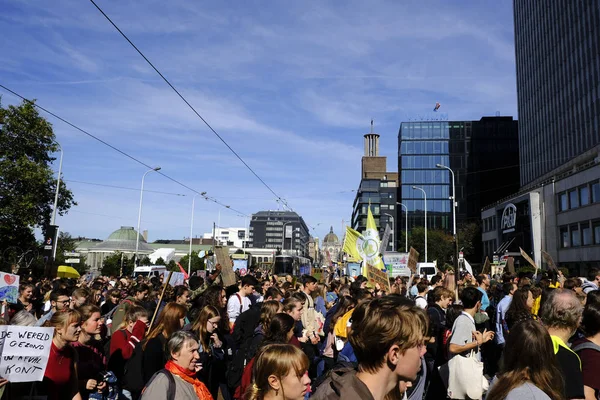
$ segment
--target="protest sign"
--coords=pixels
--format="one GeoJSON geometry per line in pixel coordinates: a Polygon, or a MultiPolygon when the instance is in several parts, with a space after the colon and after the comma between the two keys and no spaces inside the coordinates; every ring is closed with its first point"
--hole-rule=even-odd
{"type": "Polygon", "coordinates": [[[547,264],[548,266],[548,270],[553,271],[557,271],[558,269],[554,261],[550,255],[546,252],[542,250],[541,252],[544,260],[547,264]]]}
{"type": "MultiPolygon", "coordinates": [[[[181,272],[174,272],[170,275],[170,279],[168,283],[168,284],[174,287],[179,285],[183,285],[185,281],[185,274],[181,272]]],[[[163,283],[167,283],[168,276],[164,276],[163,279],[163,283]]]]}
{"type": "Polygon", "coordinates": [[[0,376],[12,382],[23,382],[42,381],[48,361],[54,329],[55,328],[48,328],[21,326],[12,325],[10,326],[2,326],[0,332],[0,345],[2,348],[0,358],[0,376]]]}
{"type": "Polygon", "coordinates": [[[486,255],[486,257],[482,271],[482,274],[489,274],[491,271],[491,265],[488,257],[486,255]]]}
{"type": "Polygon", "coordinates": [[[233,265],[231,259],[229,255],[228,247],[216,246],[215,249],[215,254],[217,261],[217,263],[221,265],[221,276],[223,283],[224,287],[227,287],[236,284],[236,278],[235,274],[233,270],[233,265]]]}
{"type": "Polygon", "coordinates": [[[506,266],[508,270],[511,274],[515,274],[514,259],[513,257],[508,257],[506,264],[506,266]]]}
{"type": "Polygon", "coordinates": [[[537,266],[533,260],[523,249],[519,247],[520,253],[523,258],[533,267],[537,270],[537,266]]]}
{"type": "Polygon", "coordinates": [[[408,263],[408,268],[413,272],[411,273],[415,274],[417,270],[417,265],[419,254],[418,250],[417,252],[412,246],[410,249],[408,263]]]}
{"type": "Polygon", "coordinates": [[[19,277],[20,276],[8,273],[0,272],[0,301],[6,300],[10,303],[17,303],[18,295],[19,281],[19,277]]]}
{"type": "Polygon", "coordinates": [[[385,266],[389,273],[391,277],[404,276],[410,276],[410,271],[407,265],[408,263],[409,253],[386,252],[383,257],[385,266]]]}
{"type": "Polygon", "coordinates": [[[390,286],[388,275],[387,273],[371,265],[367,265],[367,277],[369,284],[373,287],[375,287],[375,284],[379,284],[380,288],[388,293],[391,291],[390,286]]]}

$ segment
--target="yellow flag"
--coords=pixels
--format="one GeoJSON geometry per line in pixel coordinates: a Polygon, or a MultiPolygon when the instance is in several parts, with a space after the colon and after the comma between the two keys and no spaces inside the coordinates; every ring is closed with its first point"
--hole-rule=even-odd
{"type": "Polygon", "coordinates": [[[348,254],[352,257],[357,260],[361,260],[364,258],[361,254],[357,245],[357,242],[361,235],[358,231],[356,231],[349,227],[346,227],[346,233],[343,247],[343,251],[348,254]]]}
{"type": "Polygon", "coordinates": [[[379,251],[380,245],[379,233],[369,205],[366,229],[362,235],[362,243],[358,243],[362,249],[366,263],[382,270],[385,267],[379,251]]]}

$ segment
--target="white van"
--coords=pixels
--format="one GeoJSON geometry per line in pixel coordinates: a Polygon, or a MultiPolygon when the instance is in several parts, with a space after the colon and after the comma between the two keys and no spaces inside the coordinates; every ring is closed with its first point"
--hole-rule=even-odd
{"type": "Polygon", "coordinates": [[[419,262],[421,263],[417,263],[417,275],[424,277],[430,282],[431,278],[437,274],[438,270],[435,264],[436,263],[427,262],[429,263],[419,262]]]}
{"type": "Polygon", "coordinates": [[[139,266],[135,268],[133,274],[134,278],[138,276],[151,277],[155,276],[158,277],[162,274],[165,274],[167,271],[167,266],[162,266],[155,265],[151,266],[139,266]]]}

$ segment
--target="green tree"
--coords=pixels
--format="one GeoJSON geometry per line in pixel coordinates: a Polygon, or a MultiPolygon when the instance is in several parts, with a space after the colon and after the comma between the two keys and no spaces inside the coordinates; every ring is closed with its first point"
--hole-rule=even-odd
{"type": "Polygon", "coordinates": [[[476,264],[482,262],[482,254],[481,233],[480,224],[474,222],[472,223],[466,223],[459,227],[457,234],[458,236],[459,249],[463,249],[464,256],[471,264],[475,263],[476,264]]]}
{"type": "MultiPolygon", "coordinates": [[[[437,260],[438,265],[441,265],[451,259],[453,252],[453,237],[441,230],[428,230],[427,246],[428,252],[428,263],[437,260]]],[[[424,227],[414,227],[409,236],[409,246],[415,248],[420,254],[419,261],[424,261],[425,251],[424,227]]]]}
{"type": "MultiPolygon", "coordinates": [[[[192,251],[191,256],[191,260],[192,260],[190,269],[192,273],[198,270],[204,270],[205,268],[204,259],[202,259],[198,256],[198,252],[194,251],[192,251]]],[[[180,259],[180,263],[185,270],[187,271],[189,260],[188,262],[189,257],[187,254],[180,259]]]]}
{"type": "Polygon", "coordinates": [[[115,252],[110,255],[104,258],[102,263],[101,274],[105,276],[118,276],[121,268],[121,264],[126,257],[120,252],[115,252]]]}
{"type": "MultiPolygon", "coordinates": [[[[34,227],[40,227],[44,233],[50,222],[56,187],[56,179],[52,167],[53,155],[59,148],[50,123],[40,115],[32,103],[24,101],[18,106],[9,106],[5,108],[0,105],[0,252],[12,246],[23,248],[38,247],[34,235],[34,227]]],[[[68,190],[61,179],[57,215],[63,215],[76,203],[70,190],[68,190]]]]}
{"type": "Polygon", "coordinates": [[[167,270],[170,271],[176,272],[180,272],[179,268],[174,260],[170,260],[168,264],[167,265],[167,270]]]}
{"type": "Polygon", "coordinates": [[[150,265],[152,264],[151,261],[147,255],[141,259],[141,260],[139,264],[141,266],[150,265]]]}
{"type": "Polygon", "coordinates": [[[57,248],[55,262],[55,267],[58,267],[60,265],[72,265],[82,276],[86,273],[89,267],[86,263],[85,256],[81,255],[77,257],[65,257],[64,254],[66,252],[76,252],[76,240],[72,238],[68,232],[59,232],[59,237],[57,243],[57,248]],[[65,260],[68,258],[77,258],[80,260],[79,263],[73,264],[67,264],[65,260]]]}
{"type": "Polygon", "coordinates": [[[154,264],[155,265],[161,266],[166,265],[167,265],[167,264],[163,258],[161,257],[159,257],[154,264]]]}

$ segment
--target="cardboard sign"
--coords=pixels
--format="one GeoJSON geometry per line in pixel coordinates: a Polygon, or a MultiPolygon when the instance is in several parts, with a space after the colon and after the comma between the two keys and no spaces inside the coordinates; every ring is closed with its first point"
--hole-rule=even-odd
{"type": "Polygon", "coordinates": [[[386,253],[386,250],[388,246],[390,237],[391,235],[391,229],[389,224],[386,224],[386,227],[380,243],[380,247],[379,252],[382,255],[386,253]]]}
{"type": "Polygon", "coordinates": [[[419,252],[415,250],[412,246],[410,249],[408,262],[407,267],[411,270],[413,274],[415,274],[417,270],[417,265],[419,256],[419,252]]]}
{"type": "Polygon", "coordinates": [[[515,272],[514,262],[514,258],[512,257],[508,257],[506,265],[508,270],[511,274],[514,274],[515,272]]]}
{"type": "Polygon", "coordinates": [[[368,283],[373,287],[375,287],[375,284],[379,284],[380,288],[384,290],[388,293],[391,291],[390,286],[388,275],[387,273],[377,268],[367,264],[367,275],[368,283]]]}
{"type": "Polygon", "coordinates": [[[223,283],[224,287],[235,285],[237,280],[235,274],[233,270],[233,266],[229,254],[228,247],[216,246],[215,249],[215,254],[217,261],[217,263],[221,265],[221,276],[223,283]]]}
{"type": "Polygon", "coordinates": [[[16,303],[19,295],[19,276],[17,275],[1,272],[0,273],[0,301],[6,300],[10,303],[16,303]]]}
{"type": "Polygon", "coordinates": [[[548,266],[548,270],[553,271],[551,270],[558,271],[558,269],[554,261],[550,255],[546,252],[542,250],[541,252],[544,260],[548,266]]]}
{"type": "Polygon", "coordinates": [[[519,248],[521,256],[532,266],[536,269],[537,269],[537,266],[531,257],[521,248],[519,248]]]}
{"type": "MultiPolygon", "coordinates": [[[[184,273],[180,272],[173,272],[168,283],[170,285],[174,287],[179,285],[183,285],[185,282],[185,277],[184,273]]],[[[163,283],[167,283],[168,276],[163,276],[163,283]]]]}
{"type": "Polygon", "coordinates": [[[491,271],[491,265],[488,257],[486,255],[486,257],[482,271],[482,274],[489,274],[491,271]]]}
{"type": "Polygon", "coordinates": [[[0,335],[0,346],[2,347],[0,359],[0,376],[12,382],[23,382],[42,381],[48,361],[54,329],[55,328],[48,328],[21,326],[12,325],[10,326],[1,326],[0,335]]]}

